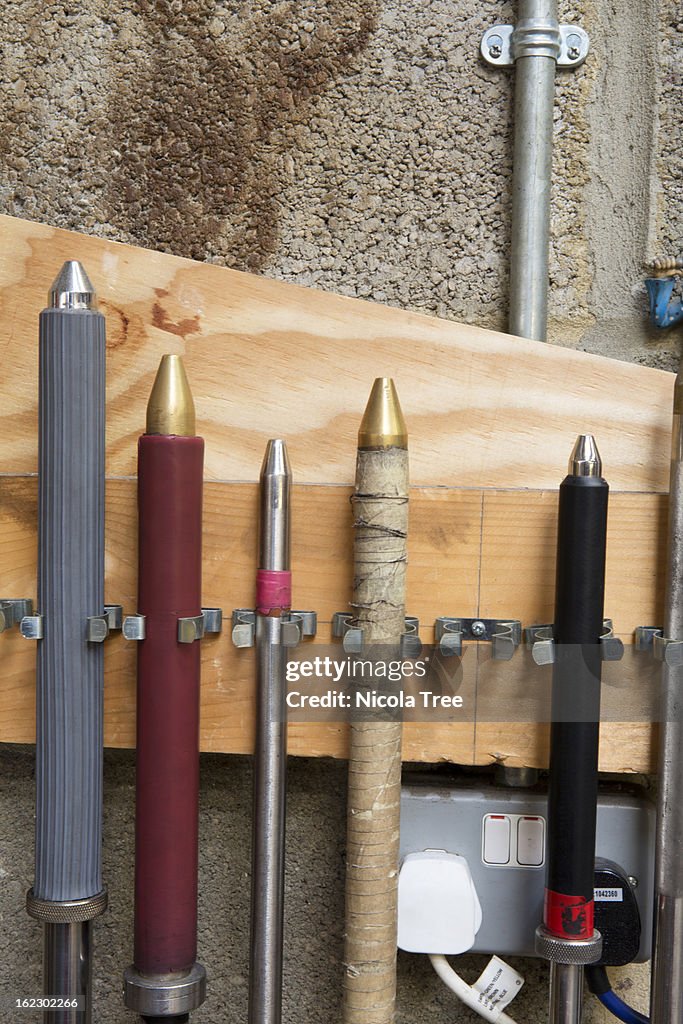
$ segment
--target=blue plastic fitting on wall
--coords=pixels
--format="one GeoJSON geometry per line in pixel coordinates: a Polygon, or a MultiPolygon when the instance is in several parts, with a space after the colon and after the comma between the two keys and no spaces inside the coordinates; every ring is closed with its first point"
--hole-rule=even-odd
{"type": "Polygon", "coordinates": [[[650,320],[653,325],[659,328],[668,328],[683,320],[683,299],[679,296],[672,298],[674,287],[677,280],[673,277],[662,277],[660,278],[649,278],[645,280],[650,306],[650,320]]]}

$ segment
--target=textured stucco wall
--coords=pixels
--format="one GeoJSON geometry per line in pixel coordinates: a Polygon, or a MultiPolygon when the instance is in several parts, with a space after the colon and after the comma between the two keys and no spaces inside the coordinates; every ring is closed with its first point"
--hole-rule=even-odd
{"type": "MultiPolygon", "coordinates": [[[[514,19],[514,6],[489,0],[226,0],[93,0],[89,3],[18,0],[0,10],[3,56],[0,113],[0,211],[332,290],[492,327],[505,327],[510,203],[512,73],[486,68],[477,55],[484,28],[514,19]]],[[[679,255],[683,214],[683,138],[680,130],[683,5],[634,0],[626,10],[614,0],[561,3],[561,19],[580,22],[592,35],[592,55],[582,70],[557,76],[551,266],[551,341],[672,369],[678,360],[678,331],[655,334],[646,324],[642,264],[656,257],[679,255]]],[[[337,764],[294,761],[290,773],[286,1020],[311,1022],[339,1019],[343,859],[344,767],[337,764]]],[[[250,778],[245,759],[206,756],[203,760],[201,956],[210,969],[210,1000],[194,1019],[233,1024],[245,1020],[250,778]]],[[[30,751],[0,748],[0,922],[4,933],[0,993],[36,994],[39,974],[39,928],[24,915],[23,898],[32,876],[32,772],[30,751]]],[[[133,756],[109,751],[106,761],[106,872],[112,908],[96,927],[98,1024],[130,1020],[118,997],[120,973],[130,957],[133,782],[133,756]]],[[[399,1023],[478,1019],[455,1003],[420,958],[399,957],[399,1023]]],[[[520,1021],[540,1024],[545,1014],[546,966],[527,962],[527,983],[512,1014],[520,1021]]],[[[646,968],[615,972],[615,980],[643,1009],[646,968]]],[[[608,1019],[591,1001],[586,1021],[608,1019]]],[[[482,961],[464,961],[472,980],[482,961]]],[[[0,1021],[17,1019],[0,1006],[0,1021]]]]}

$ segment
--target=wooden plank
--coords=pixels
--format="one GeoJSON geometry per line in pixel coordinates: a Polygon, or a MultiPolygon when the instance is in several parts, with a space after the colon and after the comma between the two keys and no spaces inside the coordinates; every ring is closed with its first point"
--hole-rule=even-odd
{"type": "Polygon", "coordinates": [[[355,436],[372,380],[379,375],[395,376],[410,430],[411,476],[413,484],[494,487],[555,488],[577,432],[595,432],[611,485],[622,491],[667,491],[672,374],[320,292],[2,216],[0,220],[0,318],[3,373],[0,472],[22,474],[36,471],[37,316],[54,275],[65,258],[82,259],[95,284],[108,322],[107,460],[109,476],[132,476],[135,471],[135,440],[144,422],[146,402],[161,353],[183,353],[195,396],[200,427],[207,441],[207,476],[214,480],[255,481],[267,437],[286,436],[298,481],[316,484],[349,484],[353,477],[355,436]]]}
{"type": "MultiPolygon", "coordinates": [[[[459,490],[448,488],[413,488],[412,492],[407,609],[421,619],[423,640],[431,641],[437,615],[520,616],[526,625],[552,618],[556,492],[459,490]]],[[[461,691],[469,704],[461,721],[406,724],[404,754],[406,760],[542,765],[547,757],[547,731],[544,726],[504,720],[506,707],[518,713],[530,691],[547,688],[547,671],[534,667],[527,652],[518,651],[510,663],[492,663],[483,648],[466,653],[461,691]],[[472,711],[476,699],[479,716],[475,727],[472,711]]],[[[318,610],[321,627],[317,643],[328,643],[332,613],[346,609],[351,591],[351,522],[348,487],[296,485],[293,494],[293,556],[296,604],[318,610]]],[[[655,582],[661,577],[666,501],[660,494],[613,494],[610,508],[608,609],[626,642],[636,625],[661,621],[661,602],[655,582]]],[[[212,483],[205,485],[204,602],[225,610],[252,604],[256,538],[256,485],[212,483]]],[[[203,672],[201,745],[207,751],[249,752],[253,739],[253,652],[233,649],[227,629],[221,636],[202,643],[203,672]]],[[[36,596],[36,478],[0,477],[0,560],[4,593],[13,596],[36,596]]],[[[136,575],[135,481],[107,480],[106,599],[135,611],[136,575]]],[[[12,631],[0,637],[3,677],[0,689],[0,742],[31,742],[34,734],[34,647],[12,631]]],[[[115,636],[106,647],[106,743],[111,746],[134,745],[134,646],[115,636]]],[[[650,770],[653,756],[652,730],[648,725],[629,722],[606,727],[602,748],[602,770],[650,770]]],[[[341,757],[346,753],[346,729],[341,723],[291,723],[290,752],[341,757]]],[[[615,683],[632,702],[643,685],[643,664],[630,657],[616,671],[615,683]]]]}

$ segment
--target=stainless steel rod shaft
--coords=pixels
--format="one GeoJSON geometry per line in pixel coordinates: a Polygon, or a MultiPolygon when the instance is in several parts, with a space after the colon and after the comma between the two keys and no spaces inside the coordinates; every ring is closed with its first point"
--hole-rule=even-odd
{"type": "MultiPolygon", "coordinates": [[[[509,327],[510,334],[545,342],[547,334],[548,279],[550,224],[550,197],[552,165],[554,91],[556,62],[554,57],[535,54],[518,57],[515,63],[514,139],[509,327]]],[[[518,21],[539,20],[557,22],[557,0],[520,0],[518,7],[518,21]]]]}
{"type": "Polygon", "coordinates": [[[44,948],[43,965],[45,994],[52,996],[63,994],[65,998],[78,996],[81,1001],[80,1009],[74,1007],[51,1010],[44,1018],[52,1024],[91,1024],[92,1017],[91,1004],[91,949],[92,921],[63,924],[45,924],[44,929],[44,948]]]}
{"type": "Polygon", "coordinates": [[[581,1020],[583,1004],[583,978],[584,970],[583,966],[571,964],[565,964],[553,962],[550,967],[550,991],[549,1020],[556,1024],[573,1024],[581,1020]]]}
{"type": "Polygon", "coordinates": [[[251,960],[249,1024],[279,1024],[281,1019],[284,905],[284,855],[286,795],[285,648],[279,644],[280,619],[259,615],[257,620],[258,698],[257,740],[254,763],[254,812],[253,823],[251,960]]]}
{"type": "Polygon", "coordinates": [[[248,1024],[280,1024],[282,1013],[286,790],[286,649],[281,642],[281,622],[288,616],[291,602],[290,551],[290,502],[291,474],[285,444],[280,440],[271,440],[268,445],[261,473],[259,570],[257,574],[256,627],[257,683],[257,714],[254,765],[254,787],[249,1005],[248,1024]]]}
{"type": "MultiPolygon", "coordinates": [[[[683,666],[663,665],[662,676],[661,728],[659,750],[659,777],[655,891],[655,932],[650,1019],[653,1024],[669,1024],[680,1019],[683,1012],[683,795],[683,666]]],[[[675,385],[670,481],[667,584],[666,588],[664,636],[676,640],[683,639],[683,374],[680,370],[675,385]]]]}

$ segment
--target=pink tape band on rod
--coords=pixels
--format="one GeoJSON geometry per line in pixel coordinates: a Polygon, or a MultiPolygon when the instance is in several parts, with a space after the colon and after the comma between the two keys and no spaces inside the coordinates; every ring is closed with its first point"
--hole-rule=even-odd
{"type": "Polygon", "coordinates": [[[272,571],[259,569],[257,573],[256,586],[256,611],[261,614],[268,614],[275,609],[288,609],[291,605],[291,571],[272,571]]]}

